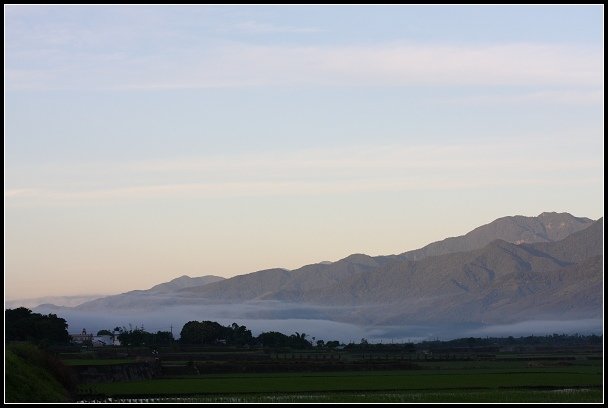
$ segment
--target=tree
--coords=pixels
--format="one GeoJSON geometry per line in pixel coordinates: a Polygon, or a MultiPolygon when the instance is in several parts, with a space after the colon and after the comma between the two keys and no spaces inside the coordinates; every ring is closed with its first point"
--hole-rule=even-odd
{"type": "Polygon", "coordinates": [[[110,330],[104,329],[97,331],[97,336],[113,336],[113,334],[110,330]]]}
{"type": "Polygon", "coordinates": [[[227,344],[240,346],[253,343],[253,339],[252,332],[245,327],[244,325],[240,326],[236,323],[232,323],[232,325],[226,328],[226,336],[225,334],[227,344]]]}
{"type": "Polygon", "coordinates": [[[289,336],[278,332],[265,332],[260,334],[257,338],[258,343],[261,343],[264,347],[275,348],[282,348],[287,347],[295,349],[302,349],[311,348],[312,344],[305,339],[306,335],[305,333],[296,333],[289,336]]]}
{"type": "Polygon", "coordinates": [[[311,343],[305,339],[307,335],[304,333],[299,334],[301,333],[296,332],[296,333],[290,336],[289,337],[290,341],[289,342],[289,347],[291,347],[297,349],[301,349],[313,347],[311,343]]]}
{"type": "Polygon", "coordinates": [[[202,340],[202,336],[200,333],[202,329],[201,327],[201,323],[197,321],[188,321],[183,327],[180,333],[180,342],[187,344],[201,344],[202,340]]]}
{"type": "Polygon", "coordinates": [[[122,330],[118,336],[118,338],[121,344],[131,346],[135,346],[152,345],[153,341],[153,335],[150,333],[138,328],[134,329],[128,330],[122,330]]]}
{"type": "Polygon", "coordinates": [[[263,345],[263,347],[276,348],[287,347],[289,344],[289,337],[284,334],[277,332],[271,331],[273,332],[263,332],[257,337],[257,341],[263,345]]]}
{"type": "Polygon", "coordinates": [[[241,346],[247,344],[251,344],[253,340],[252,332],[244,326],[240,326],[235,323],[229,326],[223,326],[216,322],[208,321],[190,321],[184,325],[180,334],[180,342],[187,344],[191,344],[214,345],[223,343],[227,345],[237,345],[241,346]]]}
{"type": "Polygon", "coordinates": [[[158,332],[153,335],[153,345],[164,346],[170,345],[174,342],[174,338],[172,333],[169,331],[156,331],[158,332]]]}
{"type": "Polygon", "coordinates": [[[49,343],[69,343],[70,337],[67,330],[68,326],[64,318],[60,318],[54,314],[43,315],[38,313],[32,313],[32,311],[23,307],[15,309],[9,309],[5,310],[5,340],[30,341],[40,344],[49,343]]]}
{"type": "Polygon", "coordinates": [[[180,334],[180,342],[187,344],[197,344],[210,345],[218,343],[221,340],[225,340],[225,328],[216,322],[208,321],[204,321],[200,322],[196,321],[190,321],[184,325],[180,334]]]}
{"type": "Polygon", "coordinates": [[[329,341],[326,343],[326,347],[332,349],[338,347],[340,345],[339,341],[335,340],[333,341],[329,341]]]}

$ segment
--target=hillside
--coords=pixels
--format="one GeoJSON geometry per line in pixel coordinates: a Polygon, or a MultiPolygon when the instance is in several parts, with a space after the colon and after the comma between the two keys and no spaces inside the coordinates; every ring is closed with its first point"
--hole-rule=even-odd
{"type": "Polygon", "coordinates": [[[505,217],[478,228],[460,237],[447,239],[455,245],[446,246],[445,240],[424,247],[413,257],[414,250],[398,255],[372,257],[362,254],[354,254],[333,263],[325,262],[307,265],[295,270],[269,269],[225,279],[210,276],[198,278],[181,277],[145,291],[134,291],[89,302],[72,309],[80,311],[112,311],[123,312],[176,310],[182,306],[197,308],[203,313],[258,319],[293,318],[319,319],[363,325],[444,324],[501,324],[533,319],[565,319],[596,318],[601,315],[602,292],[603,218],[595,222],[566,214],[544,213],[536,217],[505,217]],[[455,252],[450,252],[458,245],[477,248],[455,252]],[[449,251],[439,255],[429,255],[441,251],[449,251]]]}
{"type": "MultiPolygon", "coordinates": [[[[145,290],[136,290],[116,295],[104,297],[83,303],[75,308],[79,310],[85,310],[94,311],[100,309],[129,310],[145,310],[162,306],[167,306],[179,303],[184,303],[186,300],[174,294],[178,291],[192,286],[201,287],[205,285],[225,280],[225,278],[209,275],[192,278],[185,275],[168,282],[156,285],[149,289],[145,290]]],[[[40,305],[46,308],[52,308],[54,305],[40,305]]]]}
{"type": "Polygon", "coordinates": [[[362,319],[396,322],[431,321],[478,321],[509,322],[525,316],[557,316],[565,310],[573,317],[591,314],[597,317],[597,305],[601,303],[601,267],[603,218],[586,230],[575,233],[559,242],[516,245],[502,240],[496,240],[480,249],[425,258],[419,261],[392,260],[381,263],[370,257],[360,256],[345,259],[329,265],[307,266],[293,271],[273,270],[244,275],[202,287],[192,287],[179,291],[208,301],[239,302],[266,300],[328,306],[370,307],[358,312],[362,319]]]}
{"type": "Polygon", "coordinates": [[[68,368],[45,352],[30,344],[9,344],[5,349],[5,402],[14,403],[36,403],[71,402],[72,398],[66,386],[70,389],[74,387],[68,368]]]}
{"type": "Polygon", "coordinates": [[[553,242],[561,240],[573,233],[588,228],[594,221],[583,217],[575,217],[568,213],[545,212],[536,217],[514,216],[502,217],[488,224],[479,227],[462,236],[448,238],[428,245],[419,249],[400,254],[410,260],[419,260],[426,257],[478,249],[497,239],[516,244],[543,242],[553,242]]]}

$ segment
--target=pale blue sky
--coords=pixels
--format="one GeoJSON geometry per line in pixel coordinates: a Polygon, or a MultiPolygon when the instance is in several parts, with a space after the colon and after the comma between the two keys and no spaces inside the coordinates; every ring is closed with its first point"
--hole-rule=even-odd
{"type": "Polygon", "coordinates": [[[603,216],[603,6],[333,6],[229,6],[122,6],[5,6],[5,296],[9,298],[117,292],[148,287],[184,274],[231,276],[270,267],[296,268],[307,263],[339,259],[357,251],[373,255],[403,252],[471,229],[504,215],[536,215],[544,211],[565,211],[595,219],[603,216]]]}

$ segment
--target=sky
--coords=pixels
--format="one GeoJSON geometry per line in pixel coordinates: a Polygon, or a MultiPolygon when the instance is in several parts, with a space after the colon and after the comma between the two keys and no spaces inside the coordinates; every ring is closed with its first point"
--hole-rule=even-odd
{"type": "Polygon", "coordinates": [[[115,293],[150,287],[183,275],[228,277],[274,267],[293,269],[312,263],[337,260],[354,253],[385,255],[405,252],[510,215],[534,216],[549,210],[597,219],[603,216],[603,119],[604,87],[603,6],[4,6],[4,238],[5,299],[115,293]]]}

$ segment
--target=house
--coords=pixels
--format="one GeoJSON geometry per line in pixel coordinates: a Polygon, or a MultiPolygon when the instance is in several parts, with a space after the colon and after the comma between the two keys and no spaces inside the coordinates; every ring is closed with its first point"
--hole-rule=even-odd
{"type": "Polygon", "coordinates": [[[113,346],[114,344],[114,340],[113,336],[107,335],[103,335],[101,336],[93,336],[92,341],[93,347],[113,346]]]}
{"type": "Polygon", "coordinates": [[[82,344],[92,342],[93,338],[93,334],[87,334],[87,330],[83,328],[82,332],[79,334],[71,334],[72,342],[78,344],[82,344]]]}

